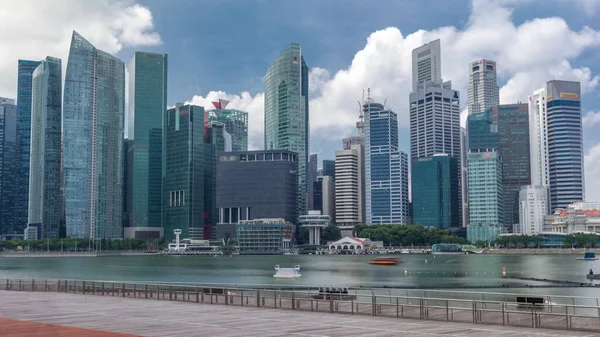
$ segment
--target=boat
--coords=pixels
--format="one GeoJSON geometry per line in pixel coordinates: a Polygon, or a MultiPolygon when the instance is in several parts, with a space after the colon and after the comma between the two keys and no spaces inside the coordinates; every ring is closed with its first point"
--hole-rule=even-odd
{"type": "Polygon", "coordinates": [[[461,254],[466,254],[466,252],[460,244],[434,244],[431,249],[431,254],[437,255],[448,254],[454,254],[452,255],[461,254]]]}
{"type": "Polygon", "coordinates": [[[577,258],[576,260],[592,261],[597,260],[599,259],[597,258],[596,257],[595,252],[585,252],[584,257],[582,258],[577,258]]]}
{"type": "Polygon", "coordinates": [[[384,257],[379,257],[381,258],[376,258],[369,261],[370,264],[379,265],[395,265],[399,262],[398,261],[396,258],[384,257]]]}
{"type": "Polygon", "coordinates": [[[293,268],[282,268],[281,269],[279,265],[276,265],[275,268],[276,273],[272,276],[275,278],[292,279],[300,278],[301,274],[299,273],[300,269],[300,265],[297,265],[293,268]]]}
{"type": "Polygon", "coordinates": [[[600,274],[595,274],[594,275],[593,270],[590,269],[590,272],[586,275],[587,279],[594,280],[600,279],[600,274]]]}

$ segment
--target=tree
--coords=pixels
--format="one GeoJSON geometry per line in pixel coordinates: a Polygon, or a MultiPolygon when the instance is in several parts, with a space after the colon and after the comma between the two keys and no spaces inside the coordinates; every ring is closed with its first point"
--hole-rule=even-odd
{"type": "Polygon", "coordinates": [[[329,241],[336,241],[340,239],[341,239],[341,232],[339,228],[335,225],[334,224],[330,224],[322,230],[321,235],[321,240],[326,242],[329,241]]]}

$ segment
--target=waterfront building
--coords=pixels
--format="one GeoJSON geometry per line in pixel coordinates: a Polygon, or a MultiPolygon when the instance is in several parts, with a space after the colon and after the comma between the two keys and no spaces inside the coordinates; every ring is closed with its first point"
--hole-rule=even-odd
{"type": "Polygon", "coordinates": [[[479,241],[482,241],[490,244],[497,240],[504,230],[503,226],[494,224],[472,223],[467,227],[467,240],[474,244],[479,241]]]}
{"type": "Polygon", "coordinates": [[[363,147],[360,145],[353,145],[350,149],[340,150],[336,151],[335,170],[335,176],[337,177],[335,181],[335,221],[338,226],[354,226],[365,222],[365,217],[364,164],[363,147]]]}
{"type": "Polygon", "coordinates": [[[317,154],[311,154],[309,159],[308,166],[308,183],[311,188],[307,190],[307,196],[306,194],[307,202],[307,210],[314,210],[316,209],[313,203],[313,188],[317,180],[318,162],[318,158],[317,154]]]}
{"type": "Polygon", "coordinates": [[[3,99],[4,103],[0,104],[0,206],[0,240],[22,239],[23,233],[20,224],[15,222],[16,200],[15,195],[17,191],[16,182],[20,163],[17,148],[17,107],[12,100],[3,99]]]}
{"type": "MultiPolygon", "coordinates": [[[[297,223],[298,219],[297,207],[298,161],[298,154],[287,150],[264,150],[258,151],[224,152],[219,154],[216,169],[216,205],[218,212],[217,233],[235,232],[235,224],[240,221],[269,218],[281,218],[290,223],[297,223]]],[[[222,238],[218,233],[217,238],[222,238]]]]}
{"type": "Polygon", "coordinates": [[[551,210],[558,208],[565,208],[570,204],[584,200],[583,151],[582,121],[581,110],[581,91],[579,82],[553,80],[547,83],[547,121],[548,133],[549,193],[551,210]]]}
{"type": "Polygon", "coordinates": [[[529,128],[528,105],[519,103],[517,104],[498,105],[491,108],[490,114],[492,119],[497,125],[499,146],[498,151],[502,159],[503,173],[502,181],[504,198],[504,204],[503,208],[505,225],[514,225],[520,223],[519,212],[519,198],[521,187],[527,185],[531,185],[530,166],[530,141],[529,128]]]}
{"type": "Polygon", "coordinates": [[[469,220],[471,226],[503,225],[503,207],[502,170],[502,161],[500,156],[496,150],[488,150],[490,151],[472,152],[468,153],[468,184],[469,220]]]}
{"type": "Polygon", "coordinates": [[[73,31],[66,72],[63,106],[64,186],[66,233],[68,237],[97,239],[108,238],[122,238],[123,158],[125,79],[125,66],[123,62],[108,53],[97,49],[81,35],[73,31]]]}
{"type": "Polygon", "coordinates": [[[321,244],[320,240],[321,236],[321,230],[326,227],[331,223],[331,217],[328,215],[322,215],[321,211],[315,210],[310,210],[307,215],[301,215],[299,218],[299,222],[302,227],[309,229],[309,245],[315,245],[319,246],[321,244]]]}
{"type": "Polygon", "coordinates": [[[537,185],[527,185],[521,187],[519,198],[519,213],[520,217],[519,222],[519,229],[518,233],[526,235],[536,235],[544,230],[544,218],[548,213],[548,192],[546,187],[537,185]]]}
{"type": "Polygon", "coordinates": [[[441,69],[441,48],[440,40],[438,39],[416,48],[412,51],[412,88],[413,92],[417,91],[419,87],[418,85],[425,82],[442,82],[441,69]]]}
{"type": "Polygon", "coordinates": [[[349,251],[358,250],[363,250],[373,248],[383,248],[383,241],[372,241],[367,238],[362,238],[350,237],[346,236],[339,240],[327,242],[328,250],[339,250],[337,251],[346,250],[351,250],[349,251]]]}
{"type": "Polygon", "coordinates": [[[552,215],[548,217],[548,231],[552,233],[559,233],[567,235],[577,233],[593,233],[600,234],[600,203],[596,202],[576,202],[569,205],[565,208],[559,208],[555,209],[552,215]]]}
{"type": "Polygon", "coordinates": [[[62,73],[61,60],[53,57],[47,57],[36,69],[33,73],[32,81],[31,126],[30,151],[29,198],[28,224],[42,224],[38,235],[42,238],[58,238],[62,215],[62,191],[61,187],[62,177],[61,161],[62,157],[61,135],[62,119],[62,73]]]}
{"type": "Polygon", "coordinates": [[[208,111],[210,121],[222,123],[224,127],[225,147],[225,151],[248,151],[248,114],[247,112],[234,109],[227,109],[228,101],[221,99],[217,102],[212,102],[215,108],[208,111]]]}
{"type": "Polygon", "coordinates": [[[282,219],[273,219],[240,220],[236,225],[237,238],[239,249],[241,254],[280,254],[291,248],[291,243],[293,238],[294,228],[293,224],[282,219]]]}
{"type": "Polygon", "coordinates": [[[26,226],[28,219],[28,215],[30,160],[31,117],[32,87],[32,79],[33,73],[40,63],[40,61],[24,60],[18,60],[17,102],[16,127],[16,164],[14,195],[14,212],[10,214],[15,217],[10,220],[13,225],[16,232],[22,233],[26,226]]]}
{"type": "Polygon", "coordinates": [[[128,165],[131,166],[126,177],[127,207],[124,211],[128,217],[127,239],[145,236],[136,232],[159,232],[162,226],[163,216],[162,211],[163,205],[162,198],[163,160],[162,156],[163,146],[163,115],[167,105],[167,55],[139,51],[134,53],[128,68],[129,72],[128,138],[131,146],[126,153],[129,155],[128,165]]]}
{"type": "Polygon", "coordinates": [[[24,231],[24,233],[23,240],[27,241],[36,240],[40,240],[42,237],[41,232],[42,234],[42,225],[41,223],[37,223],[35,224],[29,223],[24,231]]]}
{"type": "Polygon", "coordinates": [[[412,161],[412,187],[413,223],[422,225],[427,227],[442,228],[448,229],[449,228],[458,227],[460,222],[458,209],[459,205],[458,198],[459,193],[457,180],[455,179],[458,167],[457,158],[444,154],[438,154],[430,157],[418,158],[412,161]]]}
{"type": "Polygon", "coordinates": [[[366,223],[371,224],[408,224],[408,163],[407,154],[398,150],[398,122],[396,113],[375,102],[370,97],[363,103],[363,110],[365,118],[364,128],[365,132],[365,203],[366,223]]]}
{"type": "Polygon", "coordinates": [[[300,44],[292,43],[276,56],[265,77],[265,96],[264,147],[268,150],[277,150],[284,149],[298,153],[298,209],[297,214],[306,214],[306,200],[307,189],[312,186],[308,182],[309,120],[308,94],[309,90],[308,75],[308,67],[302,54],[300,44]]]}
{"type": "Polygon", "coordinates": [[[496,68],[496,62],[489,60],[482,59],[469,64],[469,83],[467,93],[467,104],[468,114],[480,113],[494,106],[499,105],[499,87],[497,83],[496,68]]]}

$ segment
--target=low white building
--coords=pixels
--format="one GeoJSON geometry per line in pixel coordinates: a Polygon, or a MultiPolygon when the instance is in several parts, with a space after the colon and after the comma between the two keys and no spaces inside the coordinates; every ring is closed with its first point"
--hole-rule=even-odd
{"type": "Polygon", "coordinates": [[[371,241],[370,239],[366,238],[345,237],[335,242],[328,242],[327,245],[330,250],[361,250],[378,247],[380,248],[384,246],[382,241],[371,241]]]}
{"type": "Polygon", "coordinates": [[[581,233],[600,233],[600,202],[576,202],[563,209],[558,208],[551,216],[547,217],[546,227],[553,233],[562,233],[566,234],[581,233]]]}

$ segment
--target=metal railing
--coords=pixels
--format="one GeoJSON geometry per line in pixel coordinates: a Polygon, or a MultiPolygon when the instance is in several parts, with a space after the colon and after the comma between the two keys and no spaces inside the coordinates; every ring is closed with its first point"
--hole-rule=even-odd
{"type": "MultiPolygon", "coordinates": [[[[420,296],[414,296],[407,291],[404,296],[390,293],[384,294],[374,289],[351,290],[346,293],[322,293],[315,289],[277,289],[262,287],[245,287],[220,285],[179,284],[44,279],[0,279],[0,289],[11,291],[30,291],[55,292],[144,299],[259,307],[389,317],[461,322],[479,324],[494,324],[538,328],[600,331],[600,306],[579,304],[553,303],[544,299],[544,303],[532,305],[516,302],[516,298],[508,300],[497,300],[498,295],[508,299],[513,296],[540,297],[547,298],[540,295],[532,295],[471,292],[443,292],[464,298],[442,297],[439,291],[422,291],[420,296]],[[466,298],[465,294],[477,295],[481,298],[466,298]]],[[[575,297],[559,297],[564,299],[569,298],[575,303],[575,297]]]]}

